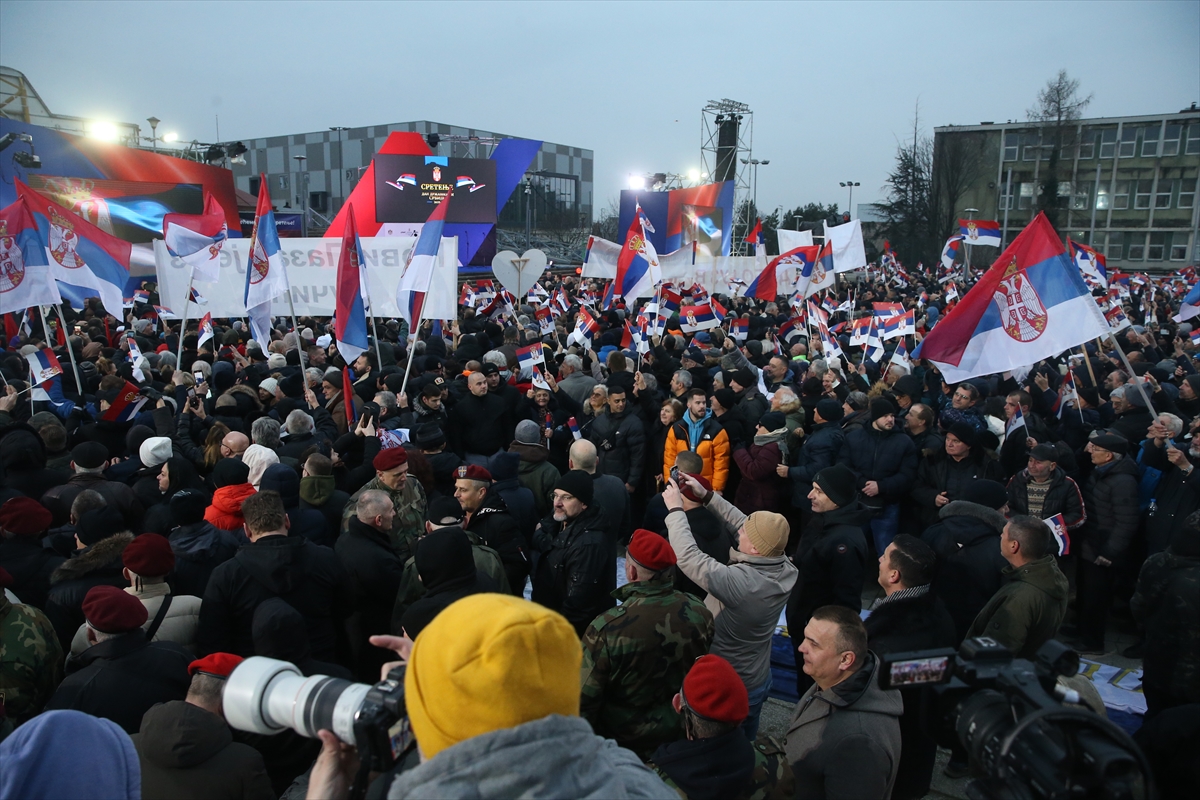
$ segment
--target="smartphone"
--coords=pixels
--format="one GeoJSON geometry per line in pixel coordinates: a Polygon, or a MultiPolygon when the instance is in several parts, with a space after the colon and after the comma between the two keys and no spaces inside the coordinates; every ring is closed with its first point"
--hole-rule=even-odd
{"type": "Polygon", "coordinates": [[[197,384],[200,384],[205,382],[204,372],[194,372],[194,378],[197,384]]]}
{"type": "Polygon", "coordinates": [[[74,333],[79,336],[82,332],[82,326],[78,324],[74,326],[74,333]]]}
{"type": "Polygon", "coordinates": [[[671,480],[675,482],[677,486],[683,486],[682,478],[682,474],[680,470],[677,466],[673,466],[670,470],[669,474],[671,480]]]}
{"type": "Polygon", "coordinates": [[[187,394],[189,400],[196,398],[196,391],[194,387],[189,387],[187,394]]]}

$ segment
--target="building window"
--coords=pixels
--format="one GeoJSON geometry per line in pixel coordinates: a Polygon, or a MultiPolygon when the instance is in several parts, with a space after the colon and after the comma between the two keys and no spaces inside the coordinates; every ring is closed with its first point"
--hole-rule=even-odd
{"type": "Polygon", "coordinates": [[[1153,180],[1137,180],[1135,190],[1135,200],[1134,209],[1149,209],[1153,184],[1153,180]]]}
{"type": "Polygon", "coordinates": [[[1107,246],[1105,250],[1106,258],[1114,260],[1121,260],[1123,256],[1123,250],[1125,234],[1122,232],[1109,233],[1107,246]]]}
{"type": "Polygon", "coordinates": [[[1039,135],[1037,134],[1022,135],[1023,152],[1023,161],[1036,161],[1040,152],[1039,135]]]}
{"type": "Polygon", "coordinates": [[[1195,179],[1191,179],[1181,184],[1178,196],[1177,207],[1181,209],[1189,209],[1193,207],[1195,199],[1196,185],[1195,179]]]}
{"type": "Polygon", "coordinates": [[[1145,235],[1140,233],[1129,233],[1129,238],[1127,260],[1134,261],[1141,261],[1145,259],[1145,235]]]}
{"type": "Polygon", "coordinates": [[[1018,206],[1019,209],[1027,210],[1031,208],[1035,190],[1035,184],[1024,182],[1020,184],[1018,206]]]}
{"type": "Polygon", "coordinates": [[[1102,183],[1098,189],[1096,201],[1096,210],[1108,210],[1111,206],[1112,199],[1109,187],[1107,184],[1102,183]]]}
{"type": "Polygon", "coordinates": [[[1138,129],[1131,126],[1123,128],[1118,153],[1118,158],[1126,158],[1136,156],[1136,149],[1138,129]]]}
{"type": "Polygon", "coordinates": [[[1170,234],[1166,233],[1151,233],[1147,260],[1152,261],[1164,261],[1164,253],[1167,248],[1170,234]]]}
{"type": "Polygon", "coordinates": [[[1018,158],[1018,154],[1020,142],[1020,135],[1015,133],[1006,133],[1004,139],[1004,148],[1003,161],[1016,161],[1018,158]]]}
{"type": "Polygon", "coordinates": [[[250,177],[248,190],[249,194],[256,196],[259,194],[260,182],[260,176],[250,177]]]}
{"type": "Polygon", "coordinates": [[[1170,248],[1170,261],[1185,261],[1187,254],[1187,243],[1186,245],[1187,234],[1181,233],[1179,237],[1175,237],[1172,242],[1170,248]]]}
{"type": "Polygon", "coordinates": [[[1165,157],[1174,156],[1178,154],[1180,149],[1180,140],[1183,130],[1183,125],[1177,124],[1167,124],[1161,155],[1165,157]]]}
{"type": "Polygon", "coordinates": [[[1099,137],[1099,133],[1089,129],[1084,131],[1078,146],[1078,158],[1081,160],[1088,160],[1094,158],[1095,142],[1099,137]]]}
{"type": "Polygon", "coordinates": [[[1171,202],[1173,191],[1179,182],[1160,177],[1155,198],[1155,209],[1167,209],[1171,207],[1171,202]]]}
{"type": "Polygon", "coordinates": [[[1090,207],[1090,202],[1093,186],[1093,182],[1089,181],[1087,182],[1080,182],[1075,188],[1071,196],[1071,210],[1086,210],[1090,207]]]}
{"type": "Polygon", "coordinates": [[[1158,152],[1159,138],[1161,134],[1161,126],[1149,126],[1142,129],[1144,137],[1140,154],[1144,157],[1154,157],[1158,156],[1158,152]]]}
{"type": "Polygon", "coordinates": [[[1117,130],[1114,128],[1101,131],[1100,138],[1100,151],[1099,156],[1103,159],[1110,159],[1114,157],[1115,153],[1117,137],[1117,130]]]}
{"type": "Polygon", "coordinates": [[[1187,136],[1185,153],[1188,155],[1200,155],[1200,122],[1193,122],[1187,126],[1187,136]]]}
{"type": "Polygon", "coordinates": [[[1131,181],[1117,181],[1113,207],[1116,210],[1124,210],[1129,208],[1129,198],[1131,181]]]}
{"type": "Polygon", "coordinates": [[[1013,197],[1011,193],[1013,186],[1010,182],[1005,182],[1001,187],[1000,204],[999,206],[1000,210],[1011,210],[1014,208],[1013,201],[1013,197]]]}

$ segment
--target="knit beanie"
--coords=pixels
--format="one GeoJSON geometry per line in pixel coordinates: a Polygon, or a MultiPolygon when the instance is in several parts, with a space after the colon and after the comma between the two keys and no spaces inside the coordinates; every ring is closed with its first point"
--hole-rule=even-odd
{"type": "Polygon", "coordinates": [[[786,417],[782,412],[776,411],[768,411],[761,416],[757,424],[769,431],[775,431],[786,426],[786,417]]]}
{"type": "Polygon", "coordinates": [[[143,465],[148,468],[154,467],[164,463],[172,456],[172,440],[167,437],[151,437],[143,442],[139,449],[139,457],[143,465]]]}
{"type": "Polygon", "coordinates": [[[872,400],[869,409],[871,423],[885,416],[896,414],[896,409],[892,402],[885,398],[880,397],[872,400]]]}
{"type": "Polygon", "coordinates": [[[721,407],[727,410],[731,409],[736,403],[736,394],[732,389],[726,388],[715,390],[714,396],[721,407]]]}
{"type": "Polygon", "coordinates": [[[418,636],[411,653],[405,679],[406,702],[411,725],[424,757],[429,759],[460,742],[494,731],[510,728],[554,714],[578,717],[580,705],[580,670],[583,650],[573,628],[562,615],[523,599],[501,594],[476,594],[457,601],[438,614],[418,636]]]}
{"type": "Polygon", "coordinates": [[[817,472],[813,480],[826,496],[840,508],[851,505],[855,500],[857,493],[855,476],[851,470],[843,465],[833,465],[817,472]]]}
{"type": "Polygon", "coordinates": [[[594,486],[592,476],[580,470],[571,470],[560,477],[554,484],[554,489],[559,489],[572,495],[586,506],[592,504],[594,496],[594,486]]]}
{"type": "Polygon", "coordinates": [[[764,511],[756,511],[745,520],[744,525],[747,536],[760,555],[769,557],[781,555],[790,535],[790,525],[781,514],[764,511]]]}

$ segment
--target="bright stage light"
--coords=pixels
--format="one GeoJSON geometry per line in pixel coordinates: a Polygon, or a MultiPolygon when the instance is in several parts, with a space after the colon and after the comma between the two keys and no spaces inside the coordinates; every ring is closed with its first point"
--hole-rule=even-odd
{"type": "Polygon", "coordinates": [[[691,169],[688,173],[689,180],[693,182],[697,182],[700,180],[701,174],[699,170],[695,169],[691,169]]]}
{"type": "Polygon", "coordinates": [[[178,141],[179,137],[176,132],[167,132],[163,137],[163,141],[167,143],[172,143],[178,141]]]}
{"type": "Polygon", "coordinates": [[[632,190],[641,190],[645,188],[645,180],[644,176],[636,175],[630,175],[628,179],[628,187],[632,190]]]}
{"type": "Polygon", "coordinates": [[[94,138],[104,141],[115,141],[119,138],[119,133],[116,125],[110,122],[104,121],[96,121],[91,123],[89,135],[94,138]]]}

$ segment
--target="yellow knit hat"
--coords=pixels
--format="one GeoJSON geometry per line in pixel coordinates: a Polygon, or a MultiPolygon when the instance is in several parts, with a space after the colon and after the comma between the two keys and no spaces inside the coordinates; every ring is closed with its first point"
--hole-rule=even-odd
{"type": "Polygon", "coordinates": [[[781,514],[764,511],[755,511],[745,520],[744,525],[747,536],[760,555],[771,557],[780,555],[784,551],[790,532],[790,525],[781,514]]]}
{"type": "Polygon", "coordinates": [[[582,646],[572,626],[559,614],[534,603],[506,594],[475,594],[459,600],[440,612],[418,637],[413,646],[405,679],[406,704],[413,732],[426,759],[459,742],[492,731],[512,727],[553,714],[579,716],[582,646]]]}

